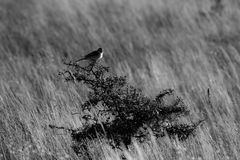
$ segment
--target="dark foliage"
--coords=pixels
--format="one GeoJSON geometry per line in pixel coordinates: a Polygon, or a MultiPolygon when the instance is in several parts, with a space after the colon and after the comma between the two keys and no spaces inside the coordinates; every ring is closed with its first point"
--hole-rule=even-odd
{"type": "Polygon", "coordinates": [[[148,131],[150,128],[156,137],[162,137],[167,134],[171,137],[177,137],[181,140],[185,140],[192,134],[196,128],[202,121],[194,123],[186,124],[177,123],[179,117],[188,115],[189,111],[181,98],[175,95],[174,90],[170,89],[164,90],[157,95],[155,99],[152,99],[144,95],[141,90],[132,86],[127,83],[127,78],[123,76],[114,76],[109,73],[109,68],[98,64],[94,65],[89,71],[89,67],[82,67],[75,63],[64,63],[68,66],[68,70],[59,74],[66,76],[64,80],[68,81],[81,82],[89,88],[90,90],[88,94],[88,100],[80,106],[82,110],[82,117],[85,121],[85,127],[74,130],[70,130],[73,141],[78,144],[73,146],[76,153],[80,153],[80,150],[86,150],[85,142],[99,138],[105,138],[114,147],[118,147],[123,143],[126,147],[131,144],[131,139],[135,138],[141,141],[146,140],[149,135],[148,131]],[[166,98],[171,97],[171,103],[166,104],[166,98]],[[90,114],[94,112],[95,114],[90,114]]]}

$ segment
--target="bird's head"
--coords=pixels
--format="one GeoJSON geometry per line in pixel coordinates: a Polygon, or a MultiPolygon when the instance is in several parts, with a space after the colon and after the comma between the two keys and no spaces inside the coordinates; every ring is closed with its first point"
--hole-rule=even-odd
{"type": "Polygon", "coordinates": [[[97,51],[101,53],[102,52],[103,52],[102,48],[98,48],[98,50],[97,51]]]}

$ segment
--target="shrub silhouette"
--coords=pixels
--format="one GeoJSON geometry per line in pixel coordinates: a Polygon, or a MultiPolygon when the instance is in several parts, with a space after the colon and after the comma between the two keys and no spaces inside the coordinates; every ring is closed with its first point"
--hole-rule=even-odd
{"type": "MultiPolygon", "coordinates": [[[[184,140],[194,133],[195,129],[202,121],[199,121],[195,123],[184,124],[178,123],[178,117],[188,115],[189,111],[181,98],[176,96],[173,89],[167,89],[160,92],[154,100],[144,95],[141,90],[129,85],[125,76],[114,76],[109,73],[109,68],[97,63],[90,71],[87,67],[82,67],[75,63],[65,63],[69,68],[65,71],[59,74],[63,75],[66,81],[74,81],[78,83],[81,82],[89,89],[88,98],[81,106],[83,116],[82,117],[85,121],[84,127],[75,130],[67,129],[71,132],[71,136],[75,144],[73,147],[74,151],[79,154],[83,149],[87,154],[87,147],[85,144],[86,141],[102,138],[106,139],[112,147],[118,147],[122,144],[128,147],[131,143],[131,139],[134,138],[138,139],[139,141],[143,141],[147,139],[149,135],[149,128],[151,129],[153,134],[157,137],[162,137],[167,134],[171,137],[177,137],[181,140],[184,140]],[[172,103],[167,104],[166,101],[170,97],[172,103]]],[[[51,128],[60,128],[55,126],[50,125],[51,128]]]]}

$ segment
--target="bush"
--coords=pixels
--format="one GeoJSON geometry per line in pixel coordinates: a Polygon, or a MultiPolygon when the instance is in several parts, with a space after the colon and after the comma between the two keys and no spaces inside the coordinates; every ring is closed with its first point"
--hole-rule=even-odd
{"type": "MultiPolygon", "coordinates": [[[[197,123],[184,124],[178,123],[178,117],[188,115],[189,111],[181,98],[176,96],[173,89],[167,89],[160,92],[154,100],[144,95],[141,90],[129,85],[125,76],[114,76],[109,73],[109,68],[101,65],[102,64],[96,64],[90,71],[88,67],[82,67],[75,63],[65,63],[69,68],[65,71],[60,73],[60,75],[64,75],[65,81],[73,81],[77,83],[81,82],[89,88],[88,99],[81,105],[80,105],[85,123],[82,128],[71,130],[71,136],[75,144],[73,148],[76,153],[80,153],[81,149],[87,151],[85,143],[87,141],[102,138],[106,139],[112,147],[118,147],[123,143],[127,148],[131,143],[131,139],[135,138],[142,142],[148,138],[149,134],[149,129],[151,129],[153,134],[157,137],[162,137],[167,134],[171,137],[177,137],[181,140],[184,140],[194,133],[195,129],[202,121],[196,122],[197,123]],[[172,102],[167,104],[167,99],[171,99],[172,102]]],[[[50,127],[55,127],[51,125],[50,127]]]]}

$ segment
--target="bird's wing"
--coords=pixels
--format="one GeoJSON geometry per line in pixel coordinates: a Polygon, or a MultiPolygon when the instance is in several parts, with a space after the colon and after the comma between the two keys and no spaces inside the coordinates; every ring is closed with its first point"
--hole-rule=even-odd
{"type": "Polygon", "coordinates": [[[99,53],[96,51],[94,51],[86,55],[82,58],[76,61],[76,62],[80,62],[79,61],[91,58],[97,55],[99,53]]]}
{"type": "Polygon", "coordinates": [[[97,55],[99,53],[96,51],[94,51],[84,56],[84,58],[90,58],[97,55]]]}

